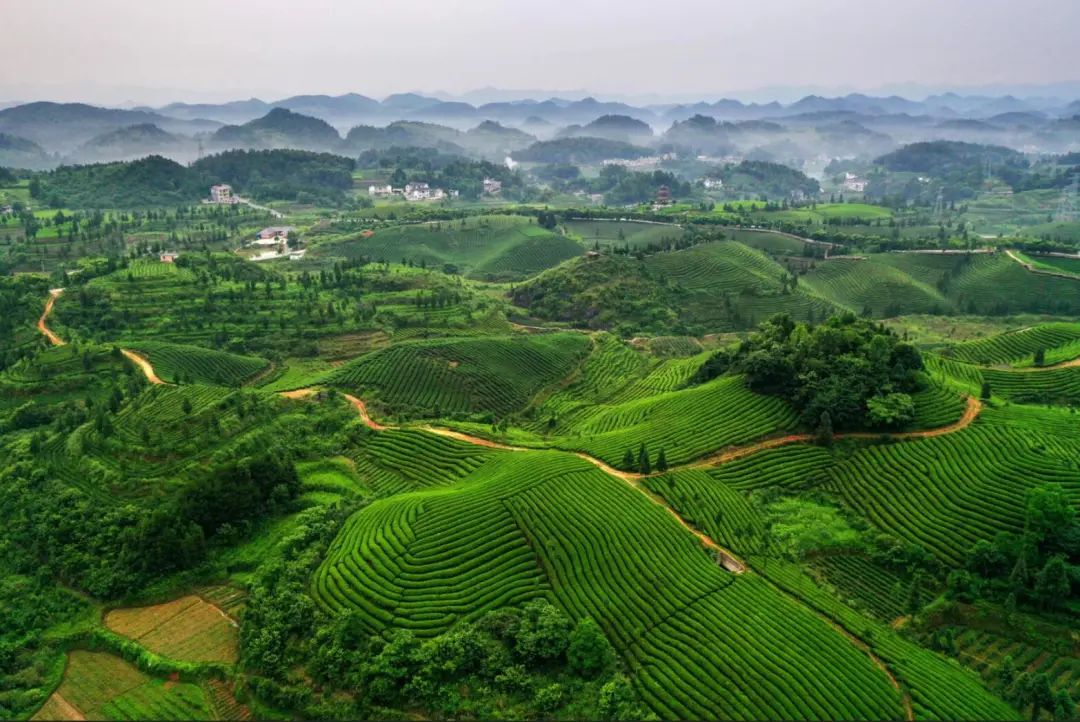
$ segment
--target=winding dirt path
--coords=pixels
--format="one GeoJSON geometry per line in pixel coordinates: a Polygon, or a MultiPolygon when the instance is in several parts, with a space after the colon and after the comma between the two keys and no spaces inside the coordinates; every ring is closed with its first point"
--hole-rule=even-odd
{"type": "MultiPolygon", "coordinates": [[[[879,432],[846,432],[835,434],[834,439],[888,440],[897,441],[935,437],[954,433],[970,426],[982,410],[983,404],[978,398],[968,396],[962,417],[951,424],[931,429],[895,433],[879,432]]],[[[671,468],[673,470],[708,467],[725,463],[769,449],[797,443],[810,443],[815,439],[812,434],[804,433],[766,439],[747,445],[728,449],[687,464],[671,468]]]]}
{"type": "MultiPolygon", "coordinates": [[[[607,474],[626,483],[657,505],[662,507],[684,528],[698,538],[702,545],[716,553],[719,562],[726,569],[737,575],[747,571],[747,565],[733,553],[686,520],[660,497],[648,489],[642,482],[644,475],[617,469],[599,459],[580,451],[570,453],[592,464],[607,474]]],[[[968,397],[964,415],[954,423],[933,429],[890,434],[866,432],[837,433],[835,439],[884,439],[897,440],[929,438],[956,432],[970,426],[984,407],[975,397],[968,397]]],[[[812,442],[812,434],[794,434],[765,440],[739,447],[731,448],[690,463],[672,467],[667,473],[684,469],[715,466],[765,450],[791,444],[812,442]]],[[[514,452],[537,451],[533,448],[509,445],[450,429],[428,425],[408,427],[482,447],[514,452]]],[[[342,395],[355,408],[362,422],[372,430],[381,431],[403,427],[380,424],[372,419],[362,399],[350,394],[342,395]]],[[[305,388],[281,393],[283,397],[294,399],[306,398],[318,392],[319,388],[305,388]]],[[[655,477],[664,475],[658,472],[647,476],[655,477]]]]}
{"type": "Polygon", "coordinates": [[[144,374],[149,382],[154,385],[170,385],[157,376],[149,360],[143,356],[133,351],[126,349],[121,349],[121,353],[138,367],[144,374]]]}
{"type": "MultiPolygon", "coordinates": [[[[642,482],[643,475],[616,469],[596,458],[582,452],[572,452],[578,457],[594,465],[609,475],[626,483],[654,504],[662,508],[682,527],[697,538],[703,547],[714,553],[718,564],[733,574],[739,575],[749,571],[748,565],[731,552],[685,519],[661,497],[648,489],[642,482]]],[[[854,646],[866,655],[900,694],[906,720],[910,721],[915,719],[910,695],[901,685],[894,673],[866,642],[821,612],[808,605],[809,609],[847,639],[854,646]]],[[[710,465],[748,455],[760,450],[792,443],[800,443],[813,439],[808,433],[771,439],[727,451],[706,459],[710,465]]],[[[445,428],[424,425],[415,427],[434,434],[483,447],[515,452],[535,451],[526,447],[512,446],[445,428]]],[[[954,432],[971,424],[983,407],[976,398],[970,397],[964,415],[954,424],[930,430],[893,435],[893,438],[924,438],[954,432]]],[[[354,395],[343,395],[356,410],[362,422],[372,430],[379,431],[401,427],[380,424],[372,419],[363,401],[354,395]]],[[[319,388],[306,388],[280,393],[283,397],[294,399],[308,398],[318,392],[319,388]]],[[[793,594],[765,578],[766,582],[781,592],[799,601],[793,594]]],[[[881,434],[848,434],[855,438],[881,438],[881,434]]],[[[698,462],[676,468],[699,466],[703,463],[698,462]]]]}
{"type": "Polygon", "coordinates": [[[62,288],[51,289],[42,314],[37,322],[36,327],[49,341],[54,346],[61,346],[66,344],[60,337],[47,327],[46,321],[53,309],[56,299],[60,296],[64,289],[62,288]]]}

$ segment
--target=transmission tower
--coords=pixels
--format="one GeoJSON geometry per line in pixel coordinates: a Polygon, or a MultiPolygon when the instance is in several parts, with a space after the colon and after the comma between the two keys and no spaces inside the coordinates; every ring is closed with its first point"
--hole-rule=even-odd
{"type": "Polygon", "coordinates": [[[939,218],[943,217],[945,213],[945,209],[943,188],[939,188],[936,199],[933,212],[934,217],[939,218]]]}
{"type": "Polygon", "coordinates": [[[1080,215],[1080,205],[1078,205],[1078,195],[1080,195],[1080,173],[1074,174],[1072,184],[1063,189],[1061,197],[1057,211],[1055,215],[1055,220],[1059,222],[1067,222],[1076,221],[1080,215]]]}

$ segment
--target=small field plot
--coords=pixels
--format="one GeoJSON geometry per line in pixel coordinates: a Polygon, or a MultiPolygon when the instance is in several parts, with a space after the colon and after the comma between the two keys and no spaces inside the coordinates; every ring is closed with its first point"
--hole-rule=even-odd
{"type": "Polygon", "coordinates": [[[867,259],[837,259],[818,263],[816,269],[806,275],[803,280],[804,285],[841,306],[858,313],[866,311],[877,317],[917,313],[941,313],[952,309],[952,304],[938,289],[872,256],[867,259]]]}
{"type": "Polygon", "coordinates": [[[735,229],[725,231],[726,236],[747,246],[776,255],[797,256],[802,256],[807,244],[796,238],[783,234],[765,231],[735,229]]]}
{"type": "Polygon", "coordinates": [[[368,354],[342,367],[330,376],[331,382],[344,388],[373,394],[390,411],[439,416],[444,413],[493,413],[501,416],[521,408],[542,388],[565,377],[588,351],[589,340],[581,334],[563,333],[531,336],[407,342],[368,354]]]}
{"type": "Polygon", "coordinates": [[[217,607],[194,595],[190,595],[162,604],[144,607],[116,609],[107,613],[104,622],[110,630],[137,641],[151,651],[179,661],[234,663],[237,657],[238,628],[236,623],[217,607]]]}
{"type": "Polygon", "coordinates": [[[206,720],[211,718],[208,702],[202,689],[196,685],[161,680],[148,676],[118,657],[107,653],[76,650],[70,653],[63,680],[60,686],[32,719],[39,720],[68,720],[91,719],[114,720],[206,720]]]}
{"type": "Polygon", "coordinates": [[[795,410],[777,398],[756,394],[746,389],[741,377],[726,376],[698,386],[646,396],[621,403],[599,405],[597,411],[568,426],[563,437],[554,442],[559,447],[588,453],[614,465],[619,464],[627,450],[636,453],[642,443],[654,457],[663,448],[669,463],[684,463],[731,445],[740,444],[781,431],[793,429],[797,422],[795,410]]]}
{"type": "Polygon", "coordinates": [[[267,368],[269,362],[264,359],[188,345],[146,341],[138,341],[131,344],[132,348],[147,357],[159,377],[168,382],[203,383],[230,386],[239,386],[267,368]]]}
{"type": "Polygon", "coordinates": [[[531,275],[582,253],[582,246],[573,239],[542,228],[531,217],[494,215],[458,220],[408,224],[379,229],[372,233],[350,234],[328,240],[316,246],[312,252],[315,257],[367,258],[376,261],[396,262],[403,260],[430,268],[454,266],[454,273],[466,273],[485,280],[511,280],[531,275]]]}
{"type": "Polygon", "coordinates": [[[1041,349],[1045,355],[1044,363],[1051,364],[1080,356],[1080,323],[1045,323],[982,339],[965,342],[943,351],[943,355],[969,363],[984,365],[1009,365],[1024,366],[1033,364],[1033,355],[1041,349]]]}
{"type": "Polygon", "coordinates": [[[616,245],[623,246],[628,244],[632,247],[645,246],[651,243],[658,244],[664,241],[679,239],[683,234],[682,228],[676,225],[645,223],[626,221],[593,221],[584,220],[563,222],[563,227],[568,234],[578,237],[582,243],[591,248],[595,244],[599,243],[601,247],[616,245]]]}

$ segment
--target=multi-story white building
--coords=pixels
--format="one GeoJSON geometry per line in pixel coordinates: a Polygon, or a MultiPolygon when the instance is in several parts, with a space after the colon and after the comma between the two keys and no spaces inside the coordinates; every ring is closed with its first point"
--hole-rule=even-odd
{"type": "Polygon", "coordinates": [[[861,193],[865,192],[868,182],[868,181],[854,174],[847,172],[845,175],[845,179],[842,184],[842,186],[845,190],[853,192],[861,193]]]}
{"type": "Polygon", "coordinates": [[[218,204],[235,204],[239,200],[233,195],[231,186],[226,184],[219,184],[211,187],[210,190],[211,203],[218,204]]]}

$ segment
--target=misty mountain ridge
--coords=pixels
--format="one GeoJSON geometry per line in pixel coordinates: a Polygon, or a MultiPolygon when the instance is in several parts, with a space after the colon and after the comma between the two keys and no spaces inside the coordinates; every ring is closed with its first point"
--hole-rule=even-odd
{"type": "Polygon", "coordinates": [[[582,142],[538,149],[535,157],[571,157],[583,162],[639,157],[641,148],[655,155],[660,146],[687,155],[728,156],[802,163],[812,159],[875,157],[912,142],[944,140],[997,144],[1028,152],[1061,153],[1080,149],[1076,117],[1080,112],[1080,101],[1059,101],[1049,110],[1044,98],[1034,102],[1014,96],[963,96],[951,92],[916,101],[896,95],[878,97],[857,93],[836,97],[808,95],[792,103],[748,103],[728,98],[677,105],[634,106],[587,96],[577,100],[560,97],[514,99],[477,105],[415,93],[397,93],[378,100],[355,92],[342,95],[298,95],[269,103],[257,98],[217,104],[170,104],[157,108],[116,109],[77,103],[34,102],[0,110],[0,132],[36,144],[37,150],[6,151],[0,158],[9,166],[46,168],[59,162],[103,162],[157,154],[187,163],[204,153],[233,149],[291,148],[349,155],[394,147],[417,147],[496,161],[523,151],[537,141],[578,139],[582,142]],[[606,149],[613,155],[596,157],[606,149]]]}

